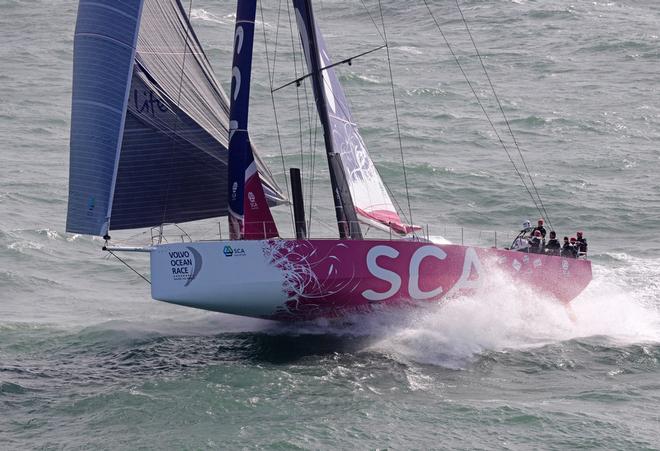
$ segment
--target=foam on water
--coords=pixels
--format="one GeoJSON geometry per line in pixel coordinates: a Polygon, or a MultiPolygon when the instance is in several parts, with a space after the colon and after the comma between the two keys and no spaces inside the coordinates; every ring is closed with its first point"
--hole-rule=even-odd
{"type": "Polygon", "coordinates": [[[639,279],[653,273],[660,262],[655,260],[634,259],[634,263],[617,270],[594,264],[594,279],[585,291],[567,307],[549,298],[539,295],[527,286],[514,286],[507,277],[494,277],[477,294],[448,300],[438,304],[411,310],[385,310],[373,314],[354,317],[347,322],[318,322],[289,325],[266,325],[263,332],[275,334],[332,334],[348,336],[371,336],[377,340],[370,349],[390,354],[402,360],[439,365],[451,368],[464,368],[485,352],[525,349],[581,338],[595,337],[608,344],[622,346],[638,343],[660,343],[660,319],[658,290],[639,283],[639,279]]]}
{"type": "MultiPolygon", "coordinates": [[[[648,288],[632,285],[615,271],[595,264],[594,279],[587,289],[567,308],[551,299],[540,296],[528,288],[512,286],[504,279],[500,285],[491,286],[474,296],[455,299],[425,311],[413,314],[410,322],[382,341],[381,346],[414,360],[448,366],[463,366],[481,352],[492,350],[520,349],[579,338],[598,336],[622,346],[635,343],[660,342],[660,317],[657,306],[658,298],[649,298],[648,288]]],[[[639,262],[630,273],[649,272],[649,262],[639,262]]],[[[650,266],[658,264],[652,260],[650,266]]]]}

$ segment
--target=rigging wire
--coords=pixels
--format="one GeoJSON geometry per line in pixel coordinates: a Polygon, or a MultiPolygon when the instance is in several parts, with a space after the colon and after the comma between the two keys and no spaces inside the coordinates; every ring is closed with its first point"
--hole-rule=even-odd
{"type": "MultiPolygon", "coordinates": [[[[297,108],[298,112],[299,132],[300,149],[301,167],[304,160],[303,149],[303,131],[302,116],[300,102],[300,94],[298,90],[296,90],[297,108]]],[[[298,76],[298,71],[296,53],[295,41],[293,31],[293,25],[291,19],[291,13],[289,4],[287,1],[287,9],[289,25],[290,29],[291,45],[294,64],[294,74],[297,79],[298,76]]]]}
{"type": "Polygon", "coordinates": [[[315,172],[316,153],[317,147],[317,139],[318,125],[319,124],[315,123],[313,138],[312,154],[310,160],[310,172],[309,193],[308,210],[309,210],[307,231],[309,236],[311,236],[312,214],[313,196],[314,192],[315,172]]]}
{"type": "Polygon", "coordinates": [[[410,217],[410,224],[413,225],[413,218],[408,183],[403,147],[400,129],[400,125],[394,84],[391,63],[390,51],[389,44],[387,40],[387,36],[381,0],[378,0],[381,21],[383,29],[383,34],[387,56],[388,65],[390,80],[394,110],[396,122],[397,132],[402,165],[406,195],[408,209],[410,217]]]}
{"type": "Polygon", "coordinates": [[[461,8],[458,0],[455,0],[457,8],[460,14],[466,30],[469,36],[486,78],[503,117],[514,144],[518,152],[532,186],[537,196],[542,209],[545,214],[545,217],[552,229],[552,223],[543,202],[540,194],[535,184],[524,158],[515,135],[512,129],[509,121],[496,92],[494,86],[483,61],[481,54],[478,49],[465,17],[461,8]]]}
{"type": "MultiPolygon", "coordinates": [[[[363,6],[374,24],[378,33],[383,39],[384,45],[357,55],[329,65],[321,69],[321,71],[349,62],[354,59],[387,47],[387,43],[372,16],[363,1],[362,2],[363,6]]],[[[407,223],[413,225],[412,218],[409,218],[404,209],[403,209],[387,183],[381,178],[382,182],[401,215],[407,223]]],[[[324,78],[322,83],[327,87],[326,91],[331,93],[337,106],[342,110],[344,116],[349,117],[351,116],[337,96],[330,85],[328,80],[324,78]]],[[[314,152],[316,149],[316,142],[318,126],[317,122],[314,131],[314,152]]],[[[310,204],[309,231],[311,228],[311,211],[312,199],[310,193],[310,204]]],[[[310,182],[310,192],[313,192],[313,180],[314,175],[312,171],[312,178],[310,182]]],[[[295,81],[294,82],[290,82],[274,90],[276,91],[284,87],[292,85],[295,81]]],[[[407,195],[409,212],[411,213],[409,196],[407,195]]],[[[309,111],[309,101],[306,96],[306,103],[309,111]]],[[[404,173],[405,171],[405,161],[402,154],[402,159],[404,166],[404,173]]],[[[303,80],[309,76],[309,74],[299,79],[297,80],[303,80]]],[[[310,135],[311,133],[311,117],[310,119],[310,135]]],[[[402,150],[402,145],[400,139],[400,150],[402,150]]],[[[315,158],[315,153],[313,153],[311,158],[315,158]]],[[[304,85],[306,94],[306,85],[304,85]]],[[[406,181],[406,188],[407,186],[407,179],[406,181]]],[[[399,140],[400,138],[400,132],[399,134],[399,140]]],[[[398,113],[396,117],[398,118],[398,113]]]]}
{"type": "MultiPolygon", "coordinates": [[[[175,104],[177,108],[180,108],[180,102],[185,68],[186,58],[188,53],[189,29],[186,28],[184,43],[182,63],[176,102],[175,104]]],[[[181,120],[178,115],[175,114],[176,118],[172,135],[170,153],[171,155],[169,165],[171,166],[175,158],[175,150],[178,124],[181,120]]],[[[165,223],[165,219],[167,212],[167,207],[172,183],[171,176],[168,180],[162,217],[161,224],[165,223]]],[[[190,0],[187,15],[187,19],[190,20],[192,8],[193,0],[190,0]]],[[[184,7],[180,5],[182,9],[184,7]]]]}
{"type": "MultiPolygon", "coordinates": [[[[277,57],[279,37],[280,25],[281,8],[281,4],[282,0],[279,0],[278,7],[276,30],[274,48],[273,63],[271,79],[275,78],[276,61],[277,57]]],[[[265,33],[265,27],[266,29],[264,18],[263,9],[263,5],[260,0],[260,13],[262,21],[264,35],[265,33]]],[[[268,61],[268,53],[266,48],[266,55],[268,61]]]]}
{"type": "MultiPolygon", "coordinates": [[[[310,104],[308,89],[308,84],[304,82],[302,83],[305,101],[305,105],[307,113],[307,124],[309,132],[309,145],[313,152],[315,152],[316,140],[316,136],[318,125],[318,119],[313,120],[313,115],[311,111],[310,104]],[[314,133],[312,133],[312,128],[314,128],[314,133]]],[[[310,192],[313,188],[314,178],[312,174],[309,180],[310,192]]],[[[299,40],[298,42],[299,50],[301,55],[303,54],[302,44],[299,40]]],[[[310,158],[310,170],[313,170],[312,166],[313,164],[312,158],[310,158]]],[[[309,206],[311,212],[311,202],[309,206]]],[[[301,56],[301,62],[303,58],[301,56]]],[[[309,228],[308,233],[309,235],[309,228]]]]}
{"type": "MultiPolygon", "coordinates": [[[[404,166],[404,177],[406,188],[406,192],[408,203],[408,215],[403,209],[397,200],[392,194],[390,187],[383,181],[385,187],[395,203],[405,220],[412,225],[412,212],[409,193],[408,189],[407,176],[405,172],[405,160],[404,156],[397,110],[396,109],[396,97],[393,91],[393,99],[395,103],[395,115],[397,122],[397,129],[402,162],[404,166]]],[[[317,142],[318,123],[315,124],[313,135],[313,150],[310,165],[310,186],[309,207],[308,232],[311,231],[314,178],[315,161],[317,142]]],[[[362,3],[375,26],[378,33],[384,41],[384,45],[357,55],[329,65],[321,69],[321,71],[346,63],[349,63],[354,59],[376,51],[385,48],[389,51],[385,35],[381,33],[374,19],[362,1],[362,3]]],[[[307,87],[304,81],[310,74],[307,74],[275,89],[271,89],[271,94],[283,88],[291,85],[297,82],[303,82],[305,91],[305,103],[307,107],[310,133],[310,145],[312,145],[312,121],[309,112],[309,99],[307,95],[307,87]]],[[[297,78],[296,50],[293,35],[293,27],[290,16],[290,10],[287,5],[289,13],[289,21],[290,25],[294,60],[294,67],[297,78]]],[[[347,118],[349,116],[348,111],[344,110],[344,105],[339,100],[332,89],[329,89],[325,92],[331,92],[337,104],[347,118]]],[[[300,97],[297,93],[299,116],[299,120],[302,126],[302,115],[300,111],[300,97]]],[[[394,91],[391,67],[391,60],[389,60],[390,79],[394,91]]],[[[302,143],[302,128],[300,130],[301,141],[302,143]]],[[[330,83],[324,79],[324,84],[330,83]]],[[[381,19],[383,19],[382,14],[382,7],[381,10],[381,19]]]]}
{"type": "MultiPolygon", "coordinates": [[[[307,84],[302,81],[307,117],[307,127],[309,131],[309,143],[313,153],[310,165],[313,169],[315,155],[316,145],[317,122],[312,120],[312,113],[310,107],[309,92],[308,94],[307,84]],[[314,133],[311,132],[314,127],[314,133]]],[[[287,2],[287,9],[291,39],[292,51],[294,62],[294,74],[297,79],[298,73],[296,61],[296,55],[298,51],[303,54],[302,44],[298,41],[298,48],[295,44],[296,40],[294,36],[294,31],[289,4],[287,2]]],[[[302,119],[299,90],[297,88],[296,93],[299,121],[301,166],[301,177],[303,176],[304,162],[303,140],[302,119]]],[[[314,175],[313,172],[309,179],[309,191],[313,194],[314,175]]],[[[311,229],[311,218],[312,198],[310,193],[309,211],[310,211],[310,227],[308,227],[308,237],[311,229]]],[[[301,66],[303,65],[302,61],[305,57],[301,57],[301,66]]]]}
{"type": "MultiPolygon", "coordinates": [[[[395,203],[398,210],[403,218],[407,222],[412,226],[412,219],[408,217],[405,210],[403,209],[395,196],[389,186],[381,176],[381,181],[387,190],[391,200],[395,203]]],[[[340,108],[346,118],[353,116],[345,109],[343,104],[332,89],[330,83],[328,79],[324,78],[323,81],[324,85],[329,88],[331,88],[326,90],[331,92],[336,104],[338,108],[340,108]]],[[[372,160],[372,164],[374,164],[374,169],[380,174],[372,160]]],[[[351,124],[357,128],[357,123],[352,122],[351,124]]],[[[347,95],[346,100],[348,103],[349,99],[347,95]]]]}
{"type": "Polygon", "coordinates": [[[144,280],[150,285],[151,285],[151,281],[146,277],[140,273],[129,264],[117,255],[112,251],[104,246],[105,250],[115,257],[117,259],[144,280]]]}
{"type": "Polygon", "coordinates": [[[429,7],[427,0],[423,0],[424,3],[431,17],[449,50],[479,105],[499,141],[508,157],[516,173],[520,179],[540,215],[543,216],[543,213],[536,199],[532,193],[518,167],[512,157],[507,147],[480,99],[474,87],[469,79],[458,58],[440,26],[435,16],[429,7]]]}
{"type": "Polygon", "coordinates": [[[381,33],[379,28],[376,22],[368,8],[365,3],[364,0],[360,0],[363,7],[373,24],[377,32],[383,41],[386,42],[386,40],[382,33],[381,33]]]}
{"type": "MultiPolygon", "coordinates": [[[[412,226],[412,222],[407,216],[404,209],[401,206],[397,198],[392,191],[392,190],[385,180],[381,176],[381,180],[387,191],[390,197],[395,204],[397,209],[401,212],[406,222],[407,222],[412,226]]],[[[386,42],[386,39],[381,32],[379,27],[365,3],[364,0],[360,0],[363,7],[369,18],[375,27],[376,31],[383,41],[386,42]]]]}
{"type": "MultiPolygon", "coordinates": [[[[277,34],[276,37],[275,50],[273,62],[273,72],[271,76],[270,62],[265,25],[262,26],[267,65],[267,69],[269,76],[269,82],[271,94],[271,100],[273,111],[280,154],[287,195],[290,193],[285,161],[282,142],[274,95],[272,91],[276,60],[277,52],[277,34]]],[[[289,208],[293,227],[295,233],[295,224],[293,206],[291,202],[289,202],[289,208]]],[[[259,1],[262,24],[265,24],[263,12],[263,2],[259,1]]],[[[277,29],[279,33],[279,25],[281,5],[281,0],[280,1],[280,9],[278,9],[278,20],[277,29]]]]}

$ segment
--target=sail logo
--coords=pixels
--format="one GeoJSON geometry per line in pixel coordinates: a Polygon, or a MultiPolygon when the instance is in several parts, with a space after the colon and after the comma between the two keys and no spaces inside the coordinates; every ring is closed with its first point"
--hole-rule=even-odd
{"type": "Polygon", "coordinates": [[[145,113],[155,117],[157,111],[163,112],[163,113],[168,111],[168,109],[165,105],[156,95],[153,90],[143,91],[141,95],[137,89],[134,89],[133,95],[134,101],[134,106],[138,113],[143,114],[145,113]]]}
{"type": "Polygon", "coordinates": [[[173,280],[185,280],[186,282],[184,286],[188,286],[198,275],[202,267],[202,258],[200,253],[192,247],[187,247],[187,249],[180,251],[169,251],[168,254],[170,260],[170,264],[173,280]]]}
{"type": "Polygon", "coordinates": [[[253,192],[249,191],[247,196],[249,203],[250,206],[252,210],[256,210],[259,209],[258,203],[256,201],[256,197],[253,192]]]}
{"type": "Polygon", "coordinates": [[[89,215],[91,216],[94,210],[95,206],[95,197],[90,195],[88,198],[87,206],[88,214],[89,215]]]}

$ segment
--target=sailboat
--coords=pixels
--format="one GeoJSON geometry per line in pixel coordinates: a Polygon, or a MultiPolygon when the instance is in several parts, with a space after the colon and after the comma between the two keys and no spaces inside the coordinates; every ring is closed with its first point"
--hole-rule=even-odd
{"type": "MultiPolygon", "coordinates": [[[[151,295],[156,300],[205,310],[277,320],[305,320],[368,312],[387,306],[419,306],[475,291],[483,280],[495,274],[568,303],[584,290],[592,278],[590,260],[455,244],[436,244],[418,234],[421,228],[402,220],[366,149],[313,12],[312,0],[292,0],[293,8],[323,133],[336,219],[338,236],[327,238],[307,237],[302,196],[293,188],[296,238],[282,238],[270,208],[289,202],[249,139],[248,122],[256,7],[256,0],[239,0],[237,6],[230,96],[224,93],[193,30],[187,12],[179,0],[80,0],[75,36],[69,192],[67,232],[105,237],[107,251],[143,251],[150,255],[151,295]],[[112,246],[110,231],[161,226],[223,216],[228,216],[230,239],[153,244],[134,248],[112,246]],[[378,228],[401,239],[365,239],[362,226],[378,228]]],[[[301,185],[293,170],[292,187],[301,185]]]]}

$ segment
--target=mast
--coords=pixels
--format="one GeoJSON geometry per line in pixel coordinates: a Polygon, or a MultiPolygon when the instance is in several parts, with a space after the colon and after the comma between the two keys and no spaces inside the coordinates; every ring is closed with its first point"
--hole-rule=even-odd
{"type": "Polygon", "coordinates": [[[332,136],[332,129],[329,115],[321,61],[311,0],[293,0],[297,23],[306,58],[311,76],[317,109],[323,129],[324,140],[328,162],[336,215],[340,238],[362,239],[362,235],[343,165],[339,153],[335,151],[332,136]]]}
{"type": "Polygon", "coordinates": [[[264,239],[278,237],[278,232],[268,205],[257,168],[248,133],[248,119],[254,31],[256,10],[256,0],[239,0],[237,6],[230,100],[229,125],[229,168],[228,173],[229,217],[230,239],[264,239]]]}

